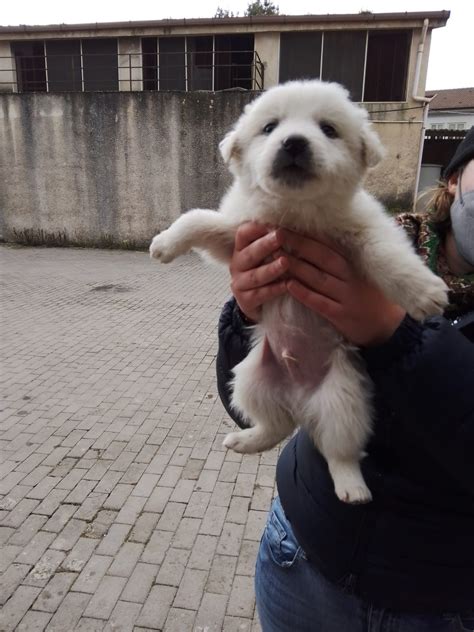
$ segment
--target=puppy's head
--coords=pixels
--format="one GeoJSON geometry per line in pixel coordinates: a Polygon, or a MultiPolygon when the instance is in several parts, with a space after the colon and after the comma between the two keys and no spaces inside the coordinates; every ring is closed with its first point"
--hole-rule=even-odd
{"type": "Polygon", "coordinates": [[[222,141],[220,147],[224,159],[235,176],[244,178],[249,185],[277,195],[290,194],[299,197],[309,197],[347,187],[349,193],[359,182],[366,169],[377,164],[383,155],[383,149],[378,137],[371,128],[366,111],[350,101],[347,91],[338,84],[315,81],[303,81],[284,84],[271,89],[247,106],[235,127],[222,141]]]}

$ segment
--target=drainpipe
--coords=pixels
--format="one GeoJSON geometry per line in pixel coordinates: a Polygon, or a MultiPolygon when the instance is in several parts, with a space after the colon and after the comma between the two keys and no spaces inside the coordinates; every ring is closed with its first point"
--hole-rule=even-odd
{"type": "Polygon", "coordinates": [[[425,131],[427,127],[427,121],[430,102],[434,99],[436,95],[430,98],[418,94],[420,75],[425,43],[430,19],[424,18],[420,42],[418,46],[413,87],[412,98],[415,102],[423,103],[423,115],[421,135],[417,168],[413,200],[413,210],[415,210],[420,177],[425,131]]]}

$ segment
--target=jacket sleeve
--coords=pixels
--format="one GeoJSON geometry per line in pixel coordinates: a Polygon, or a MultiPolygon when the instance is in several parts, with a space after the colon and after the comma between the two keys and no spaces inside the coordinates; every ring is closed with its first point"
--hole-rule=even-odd
{"type": "Polygon", "coordinates": [[[234,298],[231,298],[224,306],[218,325],[218,352],[216,362],[217,385],[220,398],[228,414],[241,428],[245,428],[249,425],[233,410],[230,403],[231,397],[231,391],[232,369],[244,359],[250,350],[250,329],[243,321],[240,315],[240,311],[234,298]]]}
{"type": "Polygon", "coordinates": [[[407,425],[410,432],[415,433],[421,443],[444,468],[467,491],[474,495],[474,344],[458,329],[442,318],[433,318],[421,324],[407,316],[393,336],[387,343],[378,347],[363,350],[362,355],[378,395],[382,396],[394,418],[407,425]]]}

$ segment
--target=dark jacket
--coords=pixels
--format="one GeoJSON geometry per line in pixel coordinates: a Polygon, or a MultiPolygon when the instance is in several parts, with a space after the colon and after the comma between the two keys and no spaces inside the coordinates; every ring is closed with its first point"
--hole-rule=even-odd
{"type": "MultiPolygon", "coordinates": [[[[375,387],[375,427],[362,466],[364,477],[373,495],[373,501],[367,505],[351,506],[338,501],[325,460],[314,447],[306,433],[301,429],[284,448],[277,465],[277,485],[283,508],[308,559],[331,581],[351,586],[354,593],[377,606],[396,610],[428,613],[457,612],[465,615],[474,613],[474,348],[470,326],[462,330],[442,318],[432,319],[422,325],[407,317],[387,344],[361,352],[375,387]]],[[[220,319],[217,370],[219,393],[228,413],[242,426],[241,422],[230,409],[228,384],[232,368],[243,359],[248,351],[248,333],[232,298],[225,306],[220,319]]]]}

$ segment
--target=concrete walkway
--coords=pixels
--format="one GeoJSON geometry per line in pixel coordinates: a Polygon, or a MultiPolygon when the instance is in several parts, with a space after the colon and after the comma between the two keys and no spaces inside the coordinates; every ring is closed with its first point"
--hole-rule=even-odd
{"type": "Polygon", "coordinates": [[[146,253],[68,249],[21,248],[2,246],[0,252],[2,370],[0,428],[0,582],[0,631],[96,631],[257,632],[253,580],[256,551],[274,489],[275,450],[260,456],[240,456],[221,448],[222,437],[233,427],[218,399],[215,378],[216,328],[220,309],[229,291],[226,271],[203,264],[194,254],[167,266],[151,262],[146,253]]]}

